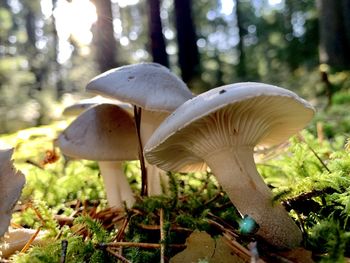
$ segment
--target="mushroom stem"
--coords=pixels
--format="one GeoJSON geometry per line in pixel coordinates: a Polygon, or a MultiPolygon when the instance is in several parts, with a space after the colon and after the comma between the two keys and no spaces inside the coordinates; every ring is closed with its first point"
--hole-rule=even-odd
{"type": "Polygon", "coordinates": [[[220,149],[212,152],[204,158],[221,185],[237,209],[244,215],[248,215],[254,219],[259,226],[258,234],[274,245],[281,248],[292,248],[298,246],[303,238],[300,230],[288,214],[281,204],[273,203],[272,198],[272,194],[270,190],[266,185],[257,170],[253,156],[253,148],[249,146],[236,146],[224,149],[220,149]]]}
{"type": "Polygon", "coordinates": [[[124,206],[124,202],[126,202],[127,207],[132,207],[135,201],[134,195],[128,182],[123,172],[122,166],[122,162],[110,161],[99,161],[98,163],[103,180],[107,197],[108,203],[110,207],[116,207],[121,208],[124,206]]]}
{"type": "Polygon", "coordinates": [[[148,176],[148,184],[147,182],[148,188],[147,187],[148,192],[148,196],[160,195],[168,192],[169,179],[165,172],[154,165],[150,165],[146,160],[146,165],[148,173],[151,176],[148,176]]]}

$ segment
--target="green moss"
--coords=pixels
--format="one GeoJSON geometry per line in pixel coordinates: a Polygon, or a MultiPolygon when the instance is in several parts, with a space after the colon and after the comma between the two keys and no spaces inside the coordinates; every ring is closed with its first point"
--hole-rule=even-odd
{"type": "MultiPolygon", "coordinates": [[[[55,125],[21,131],[14,134],[1,136],[0,139],[12,144],[16,147],[15,158],[16,167],[21,169],[26,175],[27,182],[21,198],[23,206],[28,208],[13,215],[14,221],[24,226],[49,230],[51,238],[60,234],[59,240],[53,241],[42,247],[35,247],[23,254],[14,257],[14,262],[59,262],[61,251],[61,242],[64,238],[68,241],[67,258],[66,262],[112,262],[116,260],[99,245],[114,240],[117,225],[106,229],[101,222],[81,213],[79,217],[75,219],[73,227],[60,227],[54,218],[55,215],[70,215],[77,211],[76,204],[85,200],[96,204],[94,208],[98,211],[104,208],[106,203],[103,186],[96,162],[86,161],[67,161],[60,155],[58,161],[44,166],[39,165],[45,156],[45,151],[52,148],[52,140],[63,126],[55,125]],[[77,235],[73,230],[83,226],[86,231],[81,235],[77,235]],[[39,218],[34,208],[39,212],[43,220],[39,218]]],[[[350,256],[349,246],[350,188],[350,153],[344,149],[346,136],[342,134],[320,142],[312,132],[303,131],[301,135],[291,138],[288,145],[260,155],[258,170],[272,190],[275,201],[286,203],[291,215],[305,231],[305,246],[324,256],[319,259],[326,262],[342,262],[345,256],[350,256]]],[[[126,212],[130,221],[123,240],[133,242],[159,243],[159,229],[146,229],[143,225],[155,227],[160,224],[160,208],[164,211],[164,223],[166,234],[165,244],[183,244],[190,231],[198,229],[206,231],[215,236],[221,232],[210,224],[210,220],[215,220],[220,223],[230,225],[238,230],[241,216],[224,193],[211,173],[169,173],[170,183],[170,195],[142,198],[138,197],[134,208],[126,212]],[[182,227],[190,230],[174,231],[174,227],[182,227]]],[[[159,249],[124,248],[122,254],[132,262],[159,262],[159,249]]],[[[135,192],[140,193],[139,162],[130,162],[124,164],[124,170],[135,192]]],[[[168,258],[178,252],[168,248],[165,253],[168,258]]]]}

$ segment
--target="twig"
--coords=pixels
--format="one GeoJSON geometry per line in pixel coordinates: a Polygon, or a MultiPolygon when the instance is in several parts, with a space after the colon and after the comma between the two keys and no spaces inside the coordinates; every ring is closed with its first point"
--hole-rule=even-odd
{"type": "Polygon", "coordinates": [[[320,157],[312,147],[308,144],[307,145],[312,152],[315,156],[320,162],[322,165],[327,171],[327,172],[331,173],[331,171],[320,157]]]}
{"type": "Polygon", "coordinates": [[[66,240],[62,240],[61,243],[61,252],[60,263],[65,263],[66,259],[67,249],[68,245],[68,241],[66,240]]]}
{"type": "MultiPolygon", "coordinates": [[[[145,243],[127,242],[113,242],[109,243],[105,243],[98,245],[101,247],[136,247],[148,249],[160,249],[161,245],[162,244],[152,243],[145,243]]],[[[167,245],[171,248],[175,248],[182,249],[186,248],[186,245],[180,244],[169,244],[171,245],[167,245]]]]}
{"type": "Polygon", "coordinates": [[[42,170],[44,170],[44,168],[38,163],[34,161],[28,159],[24,162],[26,163],[34,166],[42,170]]]}
{"type": "Polygon", "coordinates": [[[122,240],[124,236],[125,230],[129,222],[130,218],[131,217],[126,217],[124,220],[122,225],[119,230],[115,239],[117,241],[118,241],[122,240]]]}
{"type": "Polygon", "coordinates": [[[40,221],[42,226],[43,226],[47,223],[46,222],[42,216],[39,210],[35,207],[31,201],[30,201],[27,206],[27,208],[29,208],[33,209],[33,210],[35,213],[37,217],[40,221]]]}
{"type": "Polygon", "coordinates": [[[141,122],[141,108],[134,105],[134,117],[137,135],[138,139],[139,149],[139,157],[141,169],[141,180],[142,184],[141,187],[141,191],[140,195],[143,196],[147,196],[148,189],[147,188],[147,171],[143,154],[143,147],[141,137],[141,126],[140,128],[141,122]]]}
{"type": "Polygon", "coordinates": [[[298,138],[308,146],[308,147],[318,160],[321,164],[327,171],[327,172],[331,173],[331,171],[320,157],[312,147],[307,143],[303,137],[299,134],[298,138]]]}
{"type": "Polygon", "coordinates": [[[164,212],[163,208],[160,208],[160,263],[165,263],[165,239],[164,222],[164,212]]]}
{"type": "Polygon", "coordinates": [[[132,262],[120,255],[111,249],[109,248],[107,248],[106,251],[111,254],[115,257],[120,261],[123,263],[132,263],[132,262]]]}
{"type": "Polygon", "coordinates": [[[336,192],[338,191],[331,187],[326,187],[326,188],[319,190],[313,190],[309,192],[303,193],[297,196],[286,200],[281,203],[286,207],[289,208],[289,207],[293,209],[294,207],[299,205],[299,206],[305,201],[314,197],[317,197],[324,194],[331,194],[336,192]]]}
{"type": "Polygon", "coordinates": [[[31,237],[25,245],[20,252],[21,253],[25,253],[34,241],[37,236],[39,233],[41,229],[41,227],[39,227],[36,231],[31,237]]]}
{"type": "Polygon", "coordinates": [[[221,191],[218,192],[218,193],[214,195],[211,199],[207,200],[204,204],[204,206],[207,206],[211,203],[217,200],[218,198],[223,196],[223,192],[221,191]]]}
{"type": "MultiPolygon", "coordinates": [[[[138,228],[139,227],[146,230],[160,230],[160,226],[158,225],[152,225],[138,224],[138,228]]],[[[169,230],[171,231],[186,232],[193,232],[193,230],[188,228],[176,226],[171,226],[169,230]]]]}
{"type": "Polygon", "coordinates": [[[223,236],[232,250],[234,251],[234,253],[246,262],[250,262],[251,258],[251,254],[249,250],[248,249],[244,247],[233,238],[227,233],[225,233],[224,231],[223,236]]]}
{"type": "Polygon", "coordinates": [[[213,214],[209,212],[208,215],[209,216],[215,219],[220,221],[220,223],[216,222],[216,221],[211,219],[207,219],[208,223],[214,226],[219,229],[223,232],[229,232],[233,237],[238,238],[239,236],[239,235],[235,229],[220,218],[213,214]]]}

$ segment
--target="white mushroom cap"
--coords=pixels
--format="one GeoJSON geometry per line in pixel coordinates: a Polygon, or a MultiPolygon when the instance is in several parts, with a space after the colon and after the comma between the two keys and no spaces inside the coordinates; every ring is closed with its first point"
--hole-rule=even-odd
{"type": "Polygon", "coordinates": [[[303,128],[310,121],[314,114],[314,109],[309,103],[290,91],[279,87],[261,83],[248,82],[229,85],[216,88],[201,94],[186,102],[170,115],[157,129],[147,143],[144,150],[145,156],[149,163],[154,164],[165,170],[172,171],[187,171],[186,167],[196,164],[201,164],[205,155],[220,147],[239,145],[256,146],[256,145],[269,146],[280,143],[303,128]]]}
{"type": "Polygon", "coordinates": [[[170,112],[174,110],[185,101],[192,98],[192,94],[183,81],[174,74],[167,68],[157,63],[140,63],[112,69],[96,77],[89,82],[86,89],[89,92],[95,93],[100,95],[118,99],[138,106],[146,110],[153,111],[159,111],[170,112]]]}
{"type": "Polygon", "coordinates": [[[116,161],[133,160],[137,159],[138,154],[136,130],[132,116],[126,111],[116,105],[106,104],[101,104],[87,110],[80,115],[61,133],[56,142],[57,145],[65,155],[72,157],[91,160],[102,161],[116,161]]]}
{"type": "Polygon", "coordinates": [[[90,107],[105,103],[108,104],[113,104],[118,106],[128,111],[132,112],[133,110],[131,105],[127,103],[122,102],[116,99],[112,99],[106,98],[98,95],[91,98],[83,99],[78,102],[67,107],[63,110],[62,114],[65,116],[76,116],[80,114],[84,111],[90,108],[90,107]]]}

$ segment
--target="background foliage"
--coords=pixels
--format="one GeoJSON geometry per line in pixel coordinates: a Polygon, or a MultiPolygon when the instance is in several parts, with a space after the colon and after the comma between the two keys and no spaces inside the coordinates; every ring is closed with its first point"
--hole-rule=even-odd
{"type": "Polygon", "coordinates": [[[83,91],[88,80],[100,72],[114,66],[147,61],[155,61],[167,65],[180,76],[187,76],[185,80],[194,92],[201,92],[220,85],[241,81],[260,81],[278,85],[294,90],[311,99],[317,97],[320,106],[333,102],[330,98],[336,91],[343,90],[338,101],[348,97],[349,65],[332,61],[326,58],[341,57],[347,58],[347,51],[321,48],[328,45],[349,47],[346,36],[350,35],[348,24],[347,1],[340,1],[344,5],[342,9],[323,0],[316,1],[264,0],[239,0],[197,1],[169,0],[135,1],[109,0],[100,1],[95,9],[88,0],[5,0],[0,3],[0,132],[14,131],[20,128],[46,124],[60,117],[60,105],[70,104],[79,97],[87,96],[83,91]],[[323,28],[334,28],[333,34],[322,35],[323,28]],[[184,25],[177,22],[182,20],[189,21],[184,25]],[[322,10],[334,10],[323,14],[322,10]],[[339,39],[344,39],[345,43],[338,43],[339,39]],[[186,66],[179,63],[184,60],[186,66]],[[159,52],[164,47],[164,53],[159,52]]]}
{"type": "MultiPolygon", "coordinates": [[[[276,201],[282,202],[303,231],[304,237],[303,247],[312,251],[314,260],[324,262],[344,262],[349,255],[350,173],[349,145],[350,121],[348,111],[350,100],[350,23],[350,0],[333,1],[249,0],[162,0],[104,1],[70,0],[2,0],[0,4],[0,143],[15,146],[16,167],[26,175],[27,183],[14,216],[14,222],[26,227],[47,229],[52,242],[44,249],[35,249],[14,259],[19,262],[58,262],[62,238],[69,241],[67,262],[101,262],[113,259],[100,245],[111,240],[116,234],[115,229],[102,224],[108,220],[102,217],[107,202],[96,162],[77,160],[68,160],[53,148],[53,141],[57,135],[72,120],[61,117],[62,108],[90,95],[84,92],[86,83],[94,76],[112,67],[147,61],[154,61],[170,67],[173,72],[182,77],[194,93],[199,93],[221,85],[242,81],[260,81],[292,89],[310,101],[318,110],[313,122],[304,131],[284,144],[267,152],[257,151],[258,169],[273,191],[276,201]],[[70,226],[60,226],[58,217],[75,217],[70,226]],[[59,158],[54,162],[46,162],[51,155],[59,158]]],[[[154,234],[139,226],[158,224],[160,209],[164,209],[168,226],[172,225],[191,231],[195,229],[205,230],[215,236],[219,232],[208,221],[228,222],[236,231],[242,224],[242,220],[211,174],[172,174],[172,196],[139,200],[134,211],[129,211],[131,229],[124,236],[129,242],[154,241],[154,234]]],[[[123,254],[134,262],[155,262],[159,257],[159,250],[151,251],[130,247],[123,254]]],[[[134,191],[140,190],[139,162],[124,163],[125,172],[134,191]]],[[[187,234],[169,234],[167,243],[183,242],[187,234]]],[[[249,240],[243,238],[240,242],[247,244],[249,240]]],[[[167,256],[174,255],[174,251],[169,250],[167,256]]]]}

